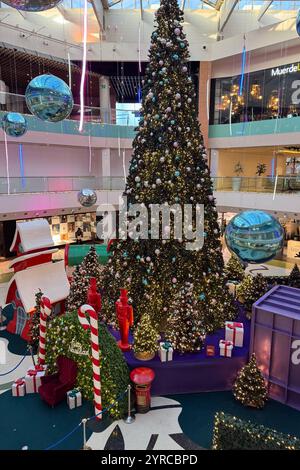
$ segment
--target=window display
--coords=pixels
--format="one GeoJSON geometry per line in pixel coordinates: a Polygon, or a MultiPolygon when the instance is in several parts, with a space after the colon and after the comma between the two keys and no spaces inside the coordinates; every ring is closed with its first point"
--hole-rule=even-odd
{"type": "Polygon", "coordinates": [[[245,74],[244,81],[243,91],[240,95],[240,75],[230,77],[213,79],[212,83],[210,124],[225,124],[261,120],[279,118],[291,118],[300,115],[300,62],[245,74]]]}

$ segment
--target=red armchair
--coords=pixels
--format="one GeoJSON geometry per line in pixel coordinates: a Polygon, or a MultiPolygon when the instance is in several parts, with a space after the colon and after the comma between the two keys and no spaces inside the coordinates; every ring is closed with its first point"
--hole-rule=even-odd
{"type": "Polygon", "coordinates": [[[66,393],[74,387],[76,382],[77,374],[77,364],[73,360],[63,356],[58,356],[57,363],[58,371],[56,374],[45,376],[41,378],[41,385],[39,388],[39,393],[42,399],[51,406],[54,406],[66,398],[66,393]]]}

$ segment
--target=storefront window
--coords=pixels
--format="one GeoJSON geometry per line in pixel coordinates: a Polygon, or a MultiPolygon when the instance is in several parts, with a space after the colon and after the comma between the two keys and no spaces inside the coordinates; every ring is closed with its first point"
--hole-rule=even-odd
{"type": "Polygon", "coordinates": [[[300,115],[300,62],[287,65],[250,73],[245,75],[242,93],[240,93],[240,82],[241,76],[237,76],[226,78],[215,79],[212,83],[212,92],[211,113],[210,124],[225,124],[279,118],[290,118],[300,115]]]}

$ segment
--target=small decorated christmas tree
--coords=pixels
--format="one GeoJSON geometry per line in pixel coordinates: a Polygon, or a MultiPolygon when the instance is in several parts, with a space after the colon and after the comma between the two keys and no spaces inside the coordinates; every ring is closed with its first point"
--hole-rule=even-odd
{"type": "Polygon", "coordinates": [[[184,286],[180,289],[170,307],[170,314],[167,325],[166,338],[172,344],[173,348],[181,353],[191,352],[195,352],[201,349],[205,336],[203,324],[203,313],[202,302],[197,293],[195,293],[194,285],[188,282],[186,282],[184,286]]]}
{"type": "Polygon", "coordinates": [[[225,267],[225,274],[229,281],[230,280],[237,281],[241,281],[243,280],[245,276],[244,267],[238,258],[234,255],[232,255],[225,267]]]}
{"type": "Polygon", "coordinates": [[[240,402],[245,406],[257,408],[263,408],[268,398],[266,384],[261,372],[258,367],[255,354],[252,354],[250,361],[239,372],[237,378],[232,389],[235,399],[240,402]]]}
{"type": "MultiPolygon", "coordinates": [[[[39,289],[37,293],[35,295],[35,309],[30,322],[30,345],[34,348],[38,348],[39,341],[40,325],[41,300],[43,296],[43,292],[39,289]]],[[[55,316],[54,310],[52,309],[51,315],[47,318],[47,322],[48,322],[54,318],[55,316]]]]}
{"type": "Polygon", "coordinates": [[[99,262],[98,257],[95,246],[93,245],[92,245],[88,253],[84,258],[81,264],[82,269],[86,271],[88,278],[94,277],[97,281],[98,288],[100,288],[100,279],[103,269],[99,262]]]}
{"type": "MultiPolygon", "coordinates": [[[[65,356],[73,360],[77,363],[78,369],[76,385],[81,391],[84,398],[93,401],[94,396],[93,387],[93,369],[91,355],[90,330],[84,330],[79,322],[77,310],[54,318],[48,325],[46,340],[46,362],[48,365],[50,374],[56,372],[56,365],[57,357],[61,355],[65,356]]],[[[117,345],[115,340],[112,335],[108,332],[107,328],[102,322],[99,326],[99,349],[100,357],[102,401],[103,408],[107,407],[113,403],[117,403],[109,411],[110,415],[116,418],[122,417],[127,408],[127,396],[120,397],[125,391],[129,383],[129,370],[122,353],[117,345]]]]}
{"type": "Polygon", "coordinates": [[[288,283],[291,287],[300,288],[300,271],[297,264],[295,264],[289,276],[288,283]]]}
{"type": "Polygon", "coordinates": [[[251,312],[253,303],[257,301],[260,297],[266,293],[268,289],[268,285],[267,281],[260,273],[255,276],[247,275],[237,289],[237,294],[240,299],[244,304],[248,312],[251,312]]]}
{"type": "Polygon", "coordinates": [[[85,269],[83,269],[81,265],[77,265],[74,271],[70,288],[70,292],[67,301],[67,310],[71,311],[76,309],[87,302],[87,296],[89,285],[89,278],[85,269]]]}
{"type": "Polygon", "coordinates": [[[151,323],[150,315],[146,313],[142,315],[141,319],[135,330],[134,335],[134,347],[133,345],[135,355],[138,359],[145,360],[149,360],[153,358],[158,348],[158,334],[156,330],[151,323]]]}
{"type": "Polygon", "coordinates": [[[37,293],[35,295],[35,310],[31,318],[30,327],[30,344],[35,347],[38,347],[39,339],[40,316],[40,311],[41,299],[43,295],[43,294],[40,289],[39,289],[37,293]]]}

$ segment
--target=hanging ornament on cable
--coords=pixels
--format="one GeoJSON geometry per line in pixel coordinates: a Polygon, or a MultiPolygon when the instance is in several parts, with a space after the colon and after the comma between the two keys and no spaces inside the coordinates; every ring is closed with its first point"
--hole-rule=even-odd
{"type": "Polygon", "coordinates": [[[4,3],[15,9],[24,11],[33,12],[38,12],[48,10],[57,6],[63,0],[2,0],[2,3],[4,3]]]}
{"type": "Polygon", "coordinates": [[[27,122],[25,118],[22,114],[18,113],[10,112],[4,115],[2,122],[2,127],[4,131],[8,136],[13,137],[20,137],[24,135],[27,131],[27,122]]]}
{"type": "Polygon", "coordinates": [[[83,27],[83,48],[82,69],[81,73],[80,92],[80,113],[79,132],[83,132],[84,118],[84,93],[85,83],[87,56],[87,40],[88,18],[88,11],[87,0],[84,0],[84,4],[83,27]]]}
{"type": "Polygon", "coordinates": [[[26,186],[26,180],[24,170],[24,166],[23,149],[23,144],[19,144],[19,158],[20,166],[21,182],[22,188],[25,188],[26,186]]]}
{"type": "Polygon", "coordinates": [[[242,58],[241,73],[239,89],[239,96],[242,96],[243,92],[244,82],[244,78],[246,62],[246,53],[245,36],[244,37],[244,42],[242,54],[242,58]]]}
{"type": "Polygon", "coordinates": [[[72,92],[66,83],[55,75],[45,74],[36,77],[30,81],[26,89],[25,96],[26,103],[31,113],[43,121],[58,122],[67,118],[70,114],[73,108],[73,104],[74,104],[72,92]]]}

